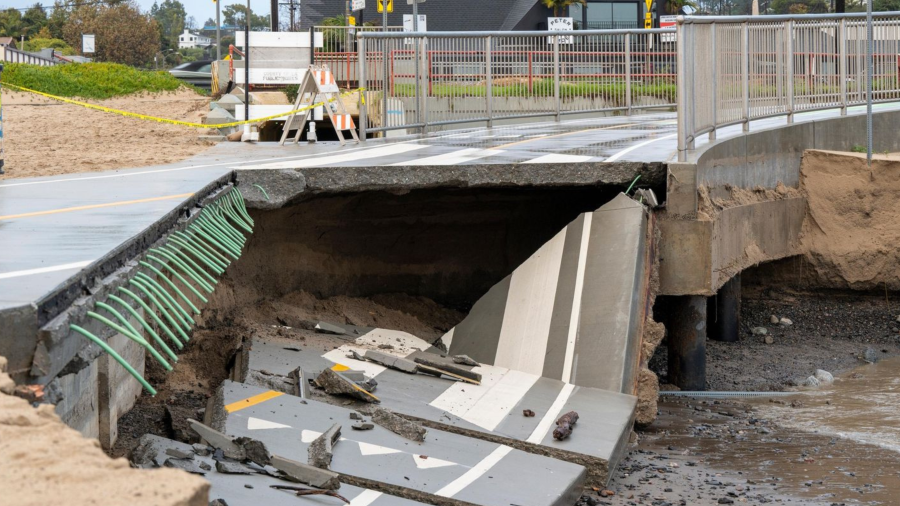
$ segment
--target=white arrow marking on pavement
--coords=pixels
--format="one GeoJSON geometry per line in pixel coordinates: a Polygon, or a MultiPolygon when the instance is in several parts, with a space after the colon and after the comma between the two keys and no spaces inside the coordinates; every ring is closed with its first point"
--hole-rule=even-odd
{"type": "Polygon", "coordinates": [[[378,455],[392,454],[399,453],[403,453],[402,451],[378,445],[367,443],[361,442],[357,442],[359,446],[360,451],[363,456],[378,455]]]}
{"type": "Polygon", "coordinates": [[[422,469],[427,469],[444,467],[457,465],[452,462],[430,457],[414,454],[413,457],[417,468],[422,469]]]}
{"type": "Polygon", "coordinates": [[[323,433],[307,430],[302,430],[301,435],[301,441],[304,443],[311,443],[323,433]]]}
{"type": "Polygon", "coordinates": [[[273,422],[253,417],[248,418],[248,430],[278,429],[279,428],[291,428],[291,426],[275,422],[273,422]]]}
{"type": "Polygon", "coordinates": [[[351,500],[348,506],[367,506],[379,498],[383,493],[368,489],[367,489],[351,500]]]}

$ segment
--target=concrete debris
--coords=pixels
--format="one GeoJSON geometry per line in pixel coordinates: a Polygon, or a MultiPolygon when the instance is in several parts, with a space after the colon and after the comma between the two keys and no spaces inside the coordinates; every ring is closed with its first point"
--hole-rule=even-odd
{"type": "Polygon", "coordinates": [[[779,318],[775,315],[771,315],[770,318],[770,323],[774,325],[778,324],[779,322],[779,318]]]}
{"type": "Polygon", "coordinates": [[[371,350],[365,352],[364,358],[373,362],[392,369],[398,370],[402,372],[414,374],[418,372],[418,367],[416,363],[408,359],[382,352],[371,350]]]}
{"type": "Polygon", "coordinates": [[[374,407],[369,412],[373,422],[386,429],[402,437],[419,442],[424,442],[425,438],[426,430],[423,426],[414,422],[405,419],[384,408],[374,407]]]}
{"type": "Polygon", "coordinates": [[[655,208],[659,207],[659,202],[657,196],[653,190],[648,188],[649,189],[639,189],[634,192],[634,198],[643,204],[651,208],[655,208]]]}
{"type": "Polygon", "coordinates": [[[199,465],[199,467],[205,471],[210,471],[213,469],[212,468],[208,463],[201,461],[199,465]]]}
{"type": "Polygon", "coordinates": [[[185,407],[166,405],[165,410],[165,422],[169,429],[170,434],[172,434],[174,439],[182,442],[191,443],[198,442],[198,439],[187,420],[197,416],[194,410],[185,407]]]}
{"type": "Polygon", "coordinates": [[[553,437],[558,440],[563,440],[570,436],[579,417],[578,413],[574,411],[570,411],[559,418],[556,422],[557,427],[553,432],[553,437]]]}
{"type": "Polygon", "coordinates": [[[296,395],[303,399],[307,399],[310,397],[309,388],[309,381],[302,368],[298,367],[290,372],[288,376],[296,386],[296,395]]]}
{"type": "Polygon", "coordinates": [[[829,372],[821,369],[815,370],[815,378],[822,384],[830,384],[834,382],[834,376],[829,372]]]}
{"type": "Polygon", "coordinates": [[[335,490],[339,488],[340,484],[337,473],[322,469],[306,464],[275,455],[272,458],[271,465],[280,471],[285,474],[285,479],[309,485],[318,488],[330,490],[335,490]]]}
{"type": "Polygon", "coordinates": [[[211,500],[208,504],[208,506],[228,506],[227,502],[223,499],[219,498],[217,499],[211,500]]]}
{"type": "Polygon", "coordinates": [[[253,385],[293,395],[297,395],[297,384],[295,380],[289,377],[267,373],[263,371],[250,370],[246,379],[247,384],[253,385]]]}
{"type": "Polygon", "coordinates": [[[535,412],[533,410],[529,409],[524,409],[523,412],[523,416],[528,417],[533,417],[535,416],[535,412]]]}
{"type": "Polygon", "coordinates": [[[359,413],[354,411],[350,411],[349,418],[353,420],[364,420],[363,416],[359,413]]]}
{"type": "Polygon", "coordinates": [[[346,353],[347,358],[349,358],[360,361],[365,361],[364,357],[354,350],[349,350],[347,354],[346,353]]]}
{"type": "Polygon", "coordinates": [[[341,424],[333,424],[329,429],[314,440],[308,447],[308,460],[309,464],[321,469],[329,469],[333,458],[333,447],[337,442],[341,434],[341,424]]]}
{"type": "Polygon", "coordinates": [[[351,425],[351,428],[355,430],[370,430],[374,428],[374,424],[370,422],[358,422],[351,425]]]}
{"type": "Polygon", "coordinates": [[[373,378],[366,378],[366,379],[354,382],[359,386],[368,392],[373,392],[377,387],[377,381],[373,378]]]}
{"type": "Polygon", "coordinates": [[[785,317],[781,317],[778,323],[778,324],[782,326],[789,326],[793,325],[793,321],[785,317]]]}
{"type": "Polygon", "coordinates": [[[478,362],[466,355],[456,355],[452,357],[453,363],[471,366],[475,367],[481,365],[478,362]]]}
{"type": "Polygon", "coordinates": [[[296,487],[279,485],[270,485],[270,488],[281,490],[285,490],[292,491],[299,497],[313,495],[325,495],[333,497],[343,501],[347,504],[351,504],[349,500],[333,491],[329,490],[320,490],[296,487]]]}
{"type": "Polygon", "coordinates": [[[389,344],[379,344],[378,347],[380,349],[386,349],[390,350],[394,349],[394,346],[389,344]]]}
{"type": "Polygon", "coordinates": [[[804,386],[816,388],[820,386],[820,382],[819,381],[815,376],[810,376],[801,384],[804,386]]]}
{"type": "Polygon", "coordinates": [[[193,451],[196,455],[201,456],[207,456],[211,454],[211,449],[207,446],[203,444],[199,443],[192,445],[193,451]]]}
{"type": "Polygon", "coordinates": [[[764,327],[753,327],[751,330],[751,334],[759,336],[763,336],[768,334],[768,330],[764,327]]]}
{"type": "Polygon", "coordinates": [[[320,333],[336,335],[348,335],[345,329],[339,326],[335,325],[325,322],[318,322],[315,327],[315,330],[320,333]]]}
{"type": "Polygon", "coordinates": [[[427,357],[424,353],[415,355],[414,361],[418,364],[434,368],[449,373],[450,375],[465,378],[480,383],[482,378],[481,374],[460,366],[453,360],[431,354],[427,357]]]}
{"type": "Polygon", "coordinates": [[[239,462],[227,461],[224,460],[216,462],[216,471],[221,473],[228,474],[252,474],[253,471],[239,462]]]}
{"type": "Polygon", "coordinates": [[[199,461],[170,458],[164,462],[164,466],[167,467],[179,469],[192,474],[205,475],[208,471],[201,468],[199,461]]]}
{"type": "Polygon", "coordinates": [[[346,395],[366,402],[373,403],[381,402],[378,398],[370,393],[366,390],[341,374],[329,368],[323,370],[321,374],[316,378],[316,384],[323,389],[330,395],[346,395]]]}
{"type": "Polygon", "coordinates": [[[194,458],[194,452],[184,451],[174,448],[168,448],[165,450],[165,454],[171,457],[178,459],[187,459],[189,460],[194,458]]]}
{"type": "Polygon", "coordinates": [[[246,459],[262,467],[264,467],[270,463],[271,459],[271,455],[263,442],[254,439],[245,437],[239,437],[234,439],[234,444],[240,447],[243,451],[246,457],[246,459]]]}
{"type": "Polygon", "coordinates": [[[247,456],[244,448],[235,443],[232,438],[195,420],[189,419],[188,421],[195,432],[212,447],[222,451],[224,456],[235,460],[241,461],[246,460],[247,456]]]}
{"type": "Polygon", "coordinates": [[[869,363],[876,363],[879,358],[877,352],[874,348],[867,347],[863,355],[862,359],[869,363]]]}

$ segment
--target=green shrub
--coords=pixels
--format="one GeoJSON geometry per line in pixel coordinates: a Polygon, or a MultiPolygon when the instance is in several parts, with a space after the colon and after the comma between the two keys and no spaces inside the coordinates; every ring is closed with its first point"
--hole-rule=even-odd
{"type": "Polygon", "coordinates": [[[24,64],[6,63],[2,75],[2,82],[24,87],[58,96],[103,99],[140,92],[152,92],[175,91],[182,87],[195,88],[187,86],[167,72],[157,71],[142,71],[122,64],[103,63],[66,64],[46,67],[24,64]]]}
{"type": "Polygon", "coordinates": [[[296,100],[299,90],[299,85],[295,84],[285,86],[284,92],[288,99],[289,103],[293,104],[296,100]]]}
{"type": "Polygon", "coordinates": [[[860,153],[867,153],[867,147],[865,146],[859,145],[855,145],[851,148],[851,152],[860,153]]]}
{"type": "Polygon", "coordinates": [[[36,52],[46,48],[51,48],[55,49],[57,53],[66,56],[75,54],[74,49],[61,39],[49,38],[34,38],[24,42],[23,51],[36,52]]]}

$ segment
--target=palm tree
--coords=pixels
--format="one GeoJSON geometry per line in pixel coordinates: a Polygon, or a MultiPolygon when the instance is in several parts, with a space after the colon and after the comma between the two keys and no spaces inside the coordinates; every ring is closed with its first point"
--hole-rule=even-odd
{"type": "Polygon", "coordinates": [[[558,17],[560,9],[563,9],[575,4],[585,5],[588,0],[541,0],[541,3],[548,8],[552,9],[554,17],[558,17]]]}

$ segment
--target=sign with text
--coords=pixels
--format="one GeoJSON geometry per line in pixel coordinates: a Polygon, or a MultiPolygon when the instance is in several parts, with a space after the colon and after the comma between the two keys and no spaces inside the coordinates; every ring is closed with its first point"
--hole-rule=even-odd
{"type": "Polygon", "coordinates": [[[677,22],[677,16],[673,15],[669,15],[665,16],[660,16],[660,29],[668,29],[672,30],[671,33],[665,33],[661,34],[660,42],[676,42],[676,34],[675,30],[677,22]]]}
{"type": "MultiPolygon", "coordinates": [[[[574,22],[572,17],[548,17],[547,20],[548,31],[574,31],[574,22]]],[[[574,44],[574,37],[570,36],[560,36],[554,37],[548,37],[548,43],[552,44],[556,43],[563,44],[574,44]]]]}
{"type": "MultiPolygon", "coordinates": [[[[427,19],[425,14],[418,14],[418,25],[416,28],[414,21],[414,16],[411,14],[403,14],[403,32],[412,32],[416,31],[421,32],[427,32],[427,19]]],[[[406,44],[411,44],[414,40],[408,38],[404,40],[406,44]]]]}
{"type": "Polygon", "coordinates": [[[351,3],[351,10],[354,11],[364,10],[365,8],[366,0],[352,0],[351,3]]]}
{"type": "Polygon", "coordinates": [[[82,34],[82,53],[86,54],[95,52],[95,34],[82,34]]]}

